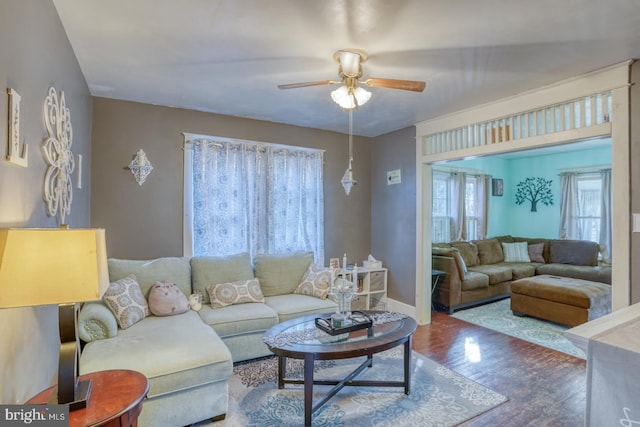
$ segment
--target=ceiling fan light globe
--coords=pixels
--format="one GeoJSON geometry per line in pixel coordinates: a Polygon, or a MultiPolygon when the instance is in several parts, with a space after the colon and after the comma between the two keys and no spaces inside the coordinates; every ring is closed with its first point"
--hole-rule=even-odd
{"type": "Polygon", "coordinates": [[[352,77],[357,77],[359,73],[360,69],[360,55],[357,53],[345,50],[341,50],[338,54],[342,72],[345,76],[352,77]]]}
{"type": "Polygon", "coordinates": [[[368,102],[371,97],[372,93],[360,87],[357,87],[354,91],[353,95],[355,96],[357,103],[358,106],[361,106],[368,102]]]}
{"type": "Polygon", "coordinates": [[[343,85],[337,89],[331,92],[331,97],[338,105],[344,109],[352,109],[356,107],[355,99],[354,98],[347,87],[343,85]]]}
{"type": "Polygon", "coordinates": [[[346,110],[354,109],[366,103],[371,97],[371,93],[368,91],[360,87],[356,87],[355,89],[351,89],[344,85],[331,92],[331,98],[341,107],[346,110]]]}

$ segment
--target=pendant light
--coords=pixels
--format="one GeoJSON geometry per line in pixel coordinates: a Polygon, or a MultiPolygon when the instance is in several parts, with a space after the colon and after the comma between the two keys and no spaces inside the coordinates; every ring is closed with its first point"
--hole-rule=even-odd
{"type": "Polygon", "coordinates": [[[349,118],[349,153],[348,166],[342,179],[341,182],[347,196],[349,195],[351,190],[358,182],[354,180],[352,167],[353,159],[353,117],[352,119],[353,109],[348,110],[349,118]]]}

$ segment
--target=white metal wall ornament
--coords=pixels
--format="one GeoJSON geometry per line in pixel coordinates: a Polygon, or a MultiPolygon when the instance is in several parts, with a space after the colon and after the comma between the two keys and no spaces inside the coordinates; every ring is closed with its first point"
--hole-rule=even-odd
{"type": "Polygon", "coordinates": [[[8,88],[7,91],[9,99],[9,129],[8,150],[6,158],[8,162],[18,166],[24,167],[28,167],[28,145],[20,142],[20,107],[21,97],[13,88],[8,88]]]}
{"type": "Polygon", "coordinates": [[[48,167],[45,175],[44,186],[44,198],[47,205],[47,212],[49,216],[59,215],[61,225],[65,223],[65,215],[70,214],[73,194],[73,188],[71,176],[75,168],[75,159],[71,150],[73,133],[69,109],[66,106],[64,92],[60,90],[60,98],[54,88],[50,87],[44,103],[44,118],[47,131],[49,135],[44,142],[42,149],[48,167]]]}
{"type": "Polygon", "coordinates": [[[147,157],[145,152],[141,148],[137,153],[134,158],[131,162],[128,167],[131,171],[135,178],[137,183],[141,186],[145,181],[147,177],[153,169],[153,167],[147,157]]]}

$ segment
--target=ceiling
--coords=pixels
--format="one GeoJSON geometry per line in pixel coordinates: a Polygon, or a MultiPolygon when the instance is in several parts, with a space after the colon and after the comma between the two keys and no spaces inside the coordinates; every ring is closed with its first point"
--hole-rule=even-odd
{"type": "Polygon", "coordinates": [[[347,133],[349,116],[331,100],[330,93],[336,86],[318,86],[280,91],[278,84],[338,79],[338,66],[332,56],[337,49],[356,48],[369,52],[369,58],[363,65],[363,77],[421,80],[427,84],[423,93],[381,88],[366,88],[373,93],[371,100],[353,113],[354,134],[373,137],[400,129],[421,121],[502,98],[640,56],[640,1],[628,0],[314,0],[53,0],[93,96],[177,107],[347,133]]]}

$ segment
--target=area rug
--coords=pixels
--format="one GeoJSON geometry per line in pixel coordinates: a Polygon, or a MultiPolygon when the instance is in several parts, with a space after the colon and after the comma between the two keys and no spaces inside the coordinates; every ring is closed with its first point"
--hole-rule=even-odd
{"type": "MultiPolygon", "coordinates": [[[[410,395],[405,395],[402,387],[345,387],[314,414],[312,420],[312,426],[441,426],[454,426],[487,411],[508,400],[506,397],[446,368],[413,351],[410,395]]],[[[225,420],[212,423],[201,423],[197,426],[226,427],[263,427],[274,426],[283,427],[304,425],[303,389],[301,385],[286,385],[285,389],[278,390],[276,377],[278,359],[271,357],[235,366],[229,382],[229,410],[225,420]]],[[[392,380],[397,381],[403,378],[402,346],[376,355],[373,366],[361,373],[358,379],[392,380]]],[[[315,378],[341,379],[363,361],[363,357],[336,361],[318,361],[315,365],[315,378]]],[[[302,361],[288,359],[287,376],[302,378],[302,361]]],[[[330,387],[324,386],[314,386],[314,403],[323,396],[330,387]]]]}
{"type": "Polygon", "coordinates": [[[562,335],[570,327],[529,317],[520,317],[514,316],[510,308],[510,298],[483,305],[473,308],[457,311],[451,316],[481,326],[518,338],[581,358],[586,359],[585,354],[562,335]]]}

